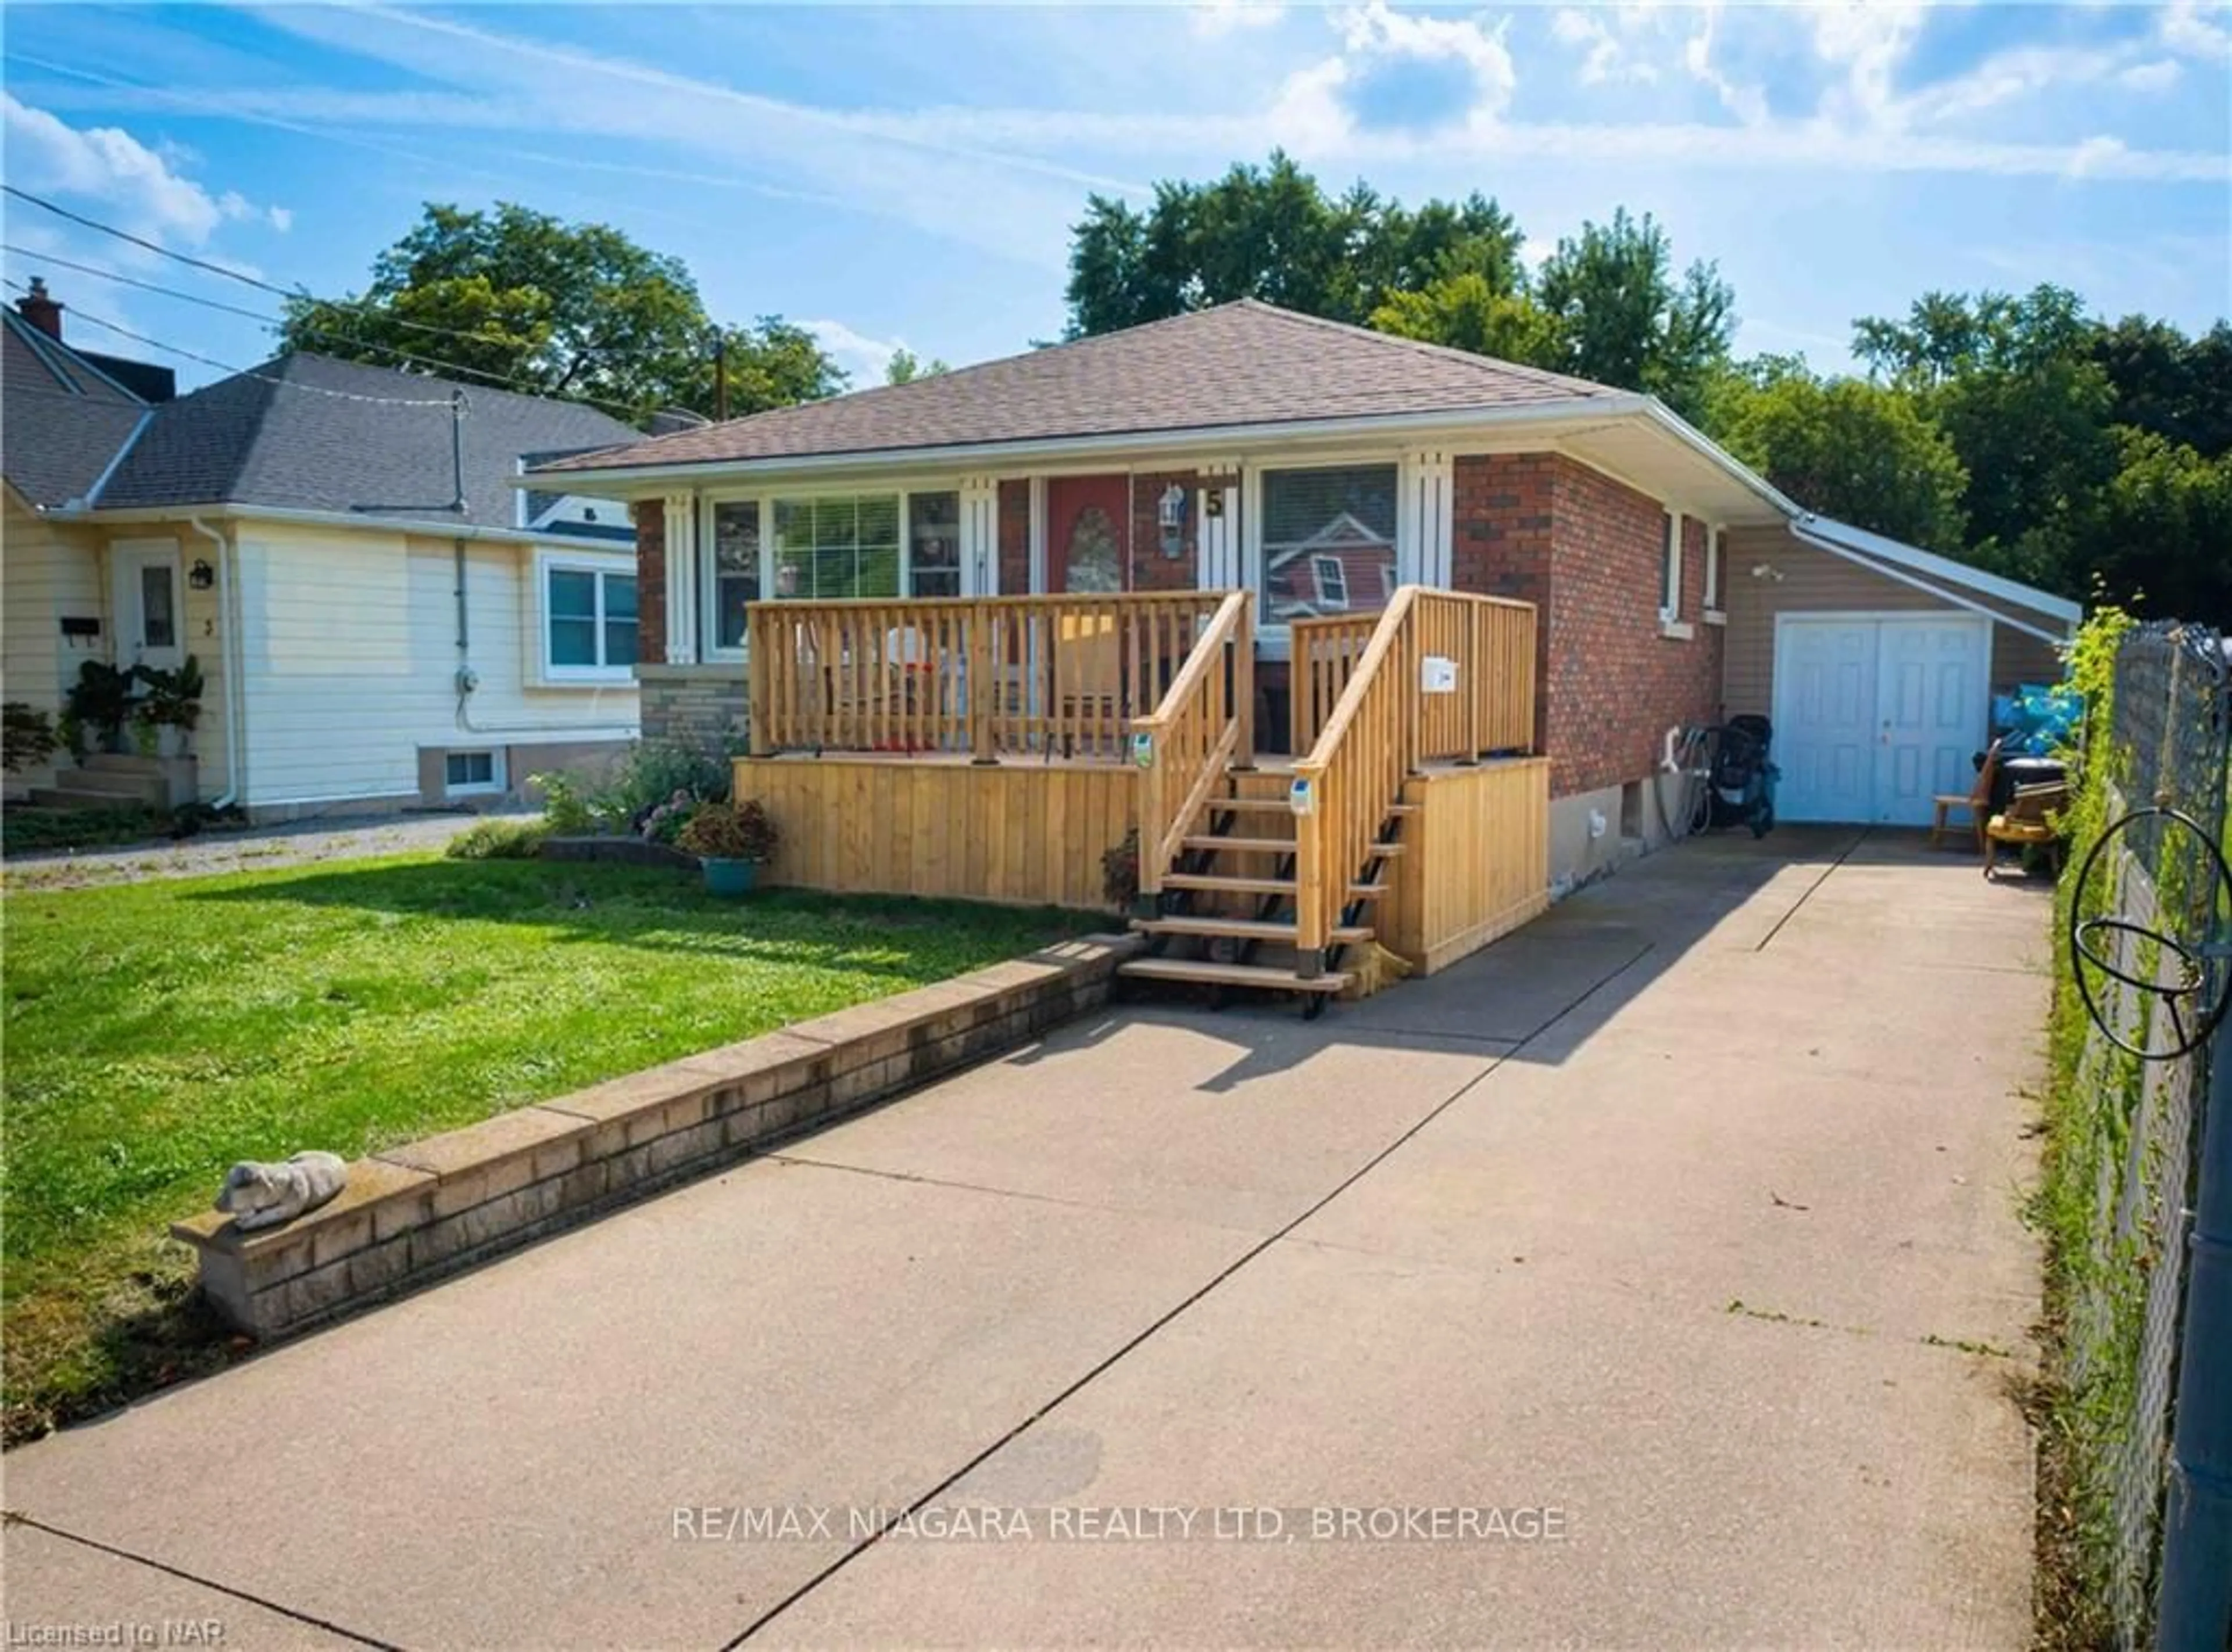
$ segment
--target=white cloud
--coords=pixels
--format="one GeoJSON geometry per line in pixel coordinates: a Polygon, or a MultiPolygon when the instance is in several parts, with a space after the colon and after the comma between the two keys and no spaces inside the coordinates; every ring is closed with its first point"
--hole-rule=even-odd
{"type": "Polygon", "coordinates": [[[2224,4],[2203,4],[2196,0],[2173,0],[2159,15],[2158,35],[2164,45],[2183,55],[2214,61],[2232,61],[2232,30],[2216,20],[2232,10],[2224,4]]]}
{"type": "Polygon", "coordinates": [[[2113,174],[2116,168],[2126,160],[2130,153],[2129,146],[2119,139],[2108,135],[2095,135],[2084,140],[2072,152],[2067,169],[2067,175],[2073,178],[2084,178],[2113,174]]]}
{"type": "Polygon", "coordinates": [[[880,340],[863,334],[839,320],[801,320],[795,324],[814,334],[826,350],[853,374],[855,387],[866,387],[881,384],[892,355],[905,346],[899,339],[880,340]]]}
{"type": "Polygon", "coordinates": [[[1276,0],[1200,0],[1189,10],[1191,31],[1205,39],[1221,38],[1236,31],[1268,27],[1282,20],[1286,8],[1276,0]]]}
{"type": "Polygon", "coordinates": [[[1895,75],[1911,49],[1930,8],[1924,3],[1890,3],[1888,0],[1840,0],[1813,12],[1814,52],[1820,60],[1842,73],[1843,83],[1824,100],[1824,113],[1847,113],[1870,124],[1884,124],[1896,118],[1895,75]]]}
{"type": "Polygon", "coordinates": [[[289,232],[293,226],[294,216],[292,211],[287,208],[275,205],[267,209],[266,217],[273,228],[282,233],[289,232]]]}
{"type": "Polygon", "coordinates": [[[1770,114],[1763,87],[1737,82],[1714,65],[1714,43],[1723,7],[1718,0],[1699,6],[1698,27],[1684,43],[1683,62],[1692,76],[1711,87],[1725,108],[1747,126],[1765,125],[1770,114]]]}
{"type": "Polygon", "coordinates": [[[1366,7],[1346,13],[1341,21],[1346,49],[1353,55],[1366,57],[1405,57],[1428,62],[1450,57],[1467,64],[1473,75],[1480,107],[1493,114],[1507,107],[1516,83],[1515,68],[1500,29],[1492,31],[1470,20],[1419,16],[1395,11],[1383,0],[1371,0],[1366,7]]]}
{"type": "Polygon", "coordinates": [[[1675,67],[1711,91],[1723,107],[1746,124],[1763,123],[1769,116],[1764,88],[1733,79],[1716,61],[1715,48],[1723,6],[1720,0],[1678,8],[1660,6],[1656,0],[1625,0],[1624,3],[1590,10],[1567,8],[1554,14],[1551,28],[1554,40],[1586,49],[1577,76],[1582,85],[1659,81],[1663,66],[1675,67]]]}
{"type": "Polygon", "coordinates": [[[222,224],[265,216],[235,191],[215,195],[174,169],[181,152],[159,153],[117,126],[74,127],[53,114],[0,92],[11,172],[32,188],[87,198],[110,208],[127,227],[156,239],[175,239],[202,246],[222,224]]]}
{"type": "Polygon", "coordinates": [[[2174,59],[2164,59],[2134,65],[2121,71],[2116,77],[2118,85],[2128,89],[2143,92],[2157,92],[2167,90],[2177,83],[2183,74],[2182,65],[2174,59]]]}
{"type": "Polygon", "coordinates": [[[1584,86],[1629,80],[1649,81],[1657,79],[1657,67],[1645,58],[1632,52],[1622,35],[1599,14],[1573,8],[1559,10],[1552,17],[1552,35],[1560,43],[1586,49],[1578,77],[1584,86]]]}

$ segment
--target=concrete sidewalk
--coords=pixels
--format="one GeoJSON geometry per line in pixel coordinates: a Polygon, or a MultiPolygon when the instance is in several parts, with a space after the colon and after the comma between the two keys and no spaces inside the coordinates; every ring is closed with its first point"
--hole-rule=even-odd
{"type": "Polygon", "coordinates": [[[1586,892],[1463,967],[1304,1025],[1291,1011],[1122,1010],[814,1138],[6,1459],[6,1601],[10,1632],[23,1625],[220,1619],[226,1648],[376,1642],[415,1647],[1033,1644],[2002,1645],[2028,1641],[2032,1444],[2009,1391],[2028,1363],[2039,1268],[2015,1210],[2034,1167],[2025,1130],[2046,1001],[2046,900],[1900,839],[1793,831],[1684,845],[1586,892]],[[1478,1509],[1462,1539],[1378,1541],[1325,1510],[1478,1509]],[[929,1499],[915,1533],[866,1545],[847,1514],[929,1499]],[[939,1540],[937,1513],[961,1509],[1009,1536],[939,1540]],[[788,1509],[795,1529],[758,1530],[754,1512],[788,1509]]]}

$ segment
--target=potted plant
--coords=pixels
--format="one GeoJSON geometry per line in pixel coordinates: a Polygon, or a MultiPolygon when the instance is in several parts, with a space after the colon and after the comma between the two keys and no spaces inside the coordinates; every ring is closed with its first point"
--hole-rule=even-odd
{"type": "Polygon", "coordinates": [[[177,671],[136,668],[147,692],[138,701],[133,716],[134,735],[145,755],[184,755],[198,720],[204,683],[198,659],[190,654],[177,671]]]}
{"type": "Polygon", "coordinates": [[[738,804],[709,803],[699,806],[691,815],[677,838],[678,847],[699,858],[708,891],[717,895],[741,896],[754,888],[757,865],[771,858],[779,844],[779,832],[762,805],[755,800],[738,804]]]}
{"type": "Polygon", "coordinates": [[[72,732],[71,748],[74,756],[85,756],[84,743],[89,742],[96,751],[118,750],[125,728],[133,716],[136,703],[133,689],[137,679],[136,668],[118,668],[100,661],[87,661],[81,665],[78,680],[68,692],[64,721],[72,732]]]}

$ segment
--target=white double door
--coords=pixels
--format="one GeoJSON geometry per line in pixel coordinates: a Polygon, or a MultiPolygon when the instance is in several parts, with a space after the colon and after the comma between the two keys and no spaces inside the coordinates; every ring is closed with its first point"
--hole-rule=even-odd
{"type": "Polygon", "coordinates": [[[1975,781],[1974,755],[1984,745],[1989,718],[1990,621],[1982,616],[1933,613],[1912,615],[1781,615],[1775,636],[1774,759],[1782,773],[1775,800],[1780,819],[1927,826],[1938,794],[1967,794],[1975,781]]]}

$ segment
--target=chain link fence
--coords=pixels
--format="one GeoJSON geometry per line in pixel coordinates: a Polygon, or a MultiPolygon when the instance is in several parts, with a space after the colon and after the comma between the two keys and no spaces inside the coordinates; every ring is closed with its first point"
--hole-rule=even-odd
{"type": "Polygon", "coordinates": [[[2206,627],[2154,624],[2125,632],[2114,658],[2112,714],[2105,747],[2096,733],[2088,761],[2105,764],[2101,816],[2079,826],[2079,849],[2092,851],[2072,896],[2072,968],[2092,1011],[2074,1081],[2086,1128],[2079,1142],[2092,1191],[2087,1254],[2078,1258],[2069,1300],[2065,1379],[2081,1406],[2078,1470],[2086,1485],[2116,1642],[2130,1649],[2151,1644],[2162,1556],[2162,1519],[2175,1409],[2189,1234],[2209,1081],[2209,1043],[2196,1035],[2227,967],[2210,945],[2226,933],[2225,901],[2213,846],[2227,843],[2228,751],[2232,743],[2224,640],[2206,627]]]}

